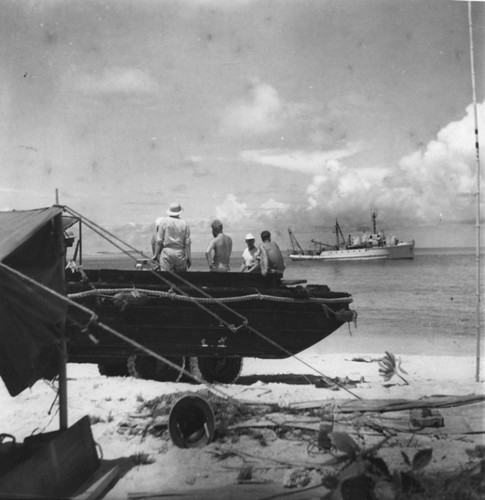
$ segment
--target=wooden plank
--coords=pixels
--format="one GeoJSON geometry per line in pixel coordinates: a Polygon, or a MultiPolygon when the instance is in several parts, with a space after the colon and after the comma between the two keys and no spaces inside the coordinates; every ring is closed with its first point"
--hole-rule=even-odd
{"type": "Polygon", "coordinates": [[[378,399],[356,400],[330,400],[312,401],[290,404],[289,408],[299,410],[321,408],[325,406],[332,407],[335,413],[370,412],[390,412],[422,408],[448,408],[485,402],[485,395],[479,394],[480,395],[473,394],[464,396],[437,396],[425,397],[417,400],[395,399],[378,399]]]}
{"type": "Polygon", "coordinates": [[[52,438],[44,442],[42,436],[38,436],[38,448],[35,448],[31,439],[32,452],[29,458],[0,478],[0,498],[9,498],[23,496],[42,496],[46,498],[52,498],[67,497],[79,487],[90,476],[96,471],[99,465],[99,461],[91,431],[89,417],[85,416],[68,429],[54,434],[52,438]]]}
{"type": "Polygon", "coordinates": [[[171,499],[206,500],[251,500],[269,497],[280,498],[289,495],[288,498],[292,500],[308,500],[322,497],[328,491],[323,485],[319,485],[309,488],[294,489],[285,488],[280,484],[271,483],[267,484],[245,484],[226,485],[220,488],[202,489],[189,489],[178,491],[171,490],[155,492],[130,492],[128,495],[128,500],[155,500],[160,499],[167,500],[171,499]]]}
{"type": "Polygon", "coordinates": [[[70,500],[95,500],[101,498],[102,496],[113,483],[118,479],[119,473],[119,467],[116,465],[110,469],[105,473],[98,479],[88,486],[81,486],[80,490],[83,492],[74,495],[70,497],[69,496],[70,500]]]}
{"type": "Polygon", "coordinates": [[[292,286],[302,284],[306,284],[308,280],[304,279],[282,279],[280,283],[284,286],[292,286]]]}
{"type": "Polygon", "coordinates": [[[396,400],[358,400],[346,401],[341,404],[336,404],[336,411],[341,412],[357,412],[362,411],[385,412],[408,410],[420,408],[443,408],[460,406],[483,402],[485,401],[485,395],[477,394],[462,396],[436,396],[426,397],[416,400],[394,399],[396,400]]]}

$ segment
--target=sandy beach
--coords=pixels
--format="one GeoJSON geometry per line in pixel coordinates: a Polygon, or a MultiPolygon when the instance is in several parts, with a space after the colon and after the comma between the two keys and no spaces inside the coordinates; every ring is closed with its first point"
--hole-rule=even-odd
{"type": "MultiPolygon", "coordinates": [[[[279,360],[246,359],[239,383],[216,387],[228,396],[247,404],[272,405],[273,423],[259,428],[253,422],[267,422],[267,416],[254,416],[252,425],[215,434],[214,442],[200,448],[182,449],[175,446],[162,422],[150,413],[150,401],[176,393],[207,391],[204,385],[165,383],[129,378],[99,376],[96,365],[68,364],[69,425],[86,415],[90,417],[94,439],[102,451],[103,461],[119,466],[119,478],[107,495],[106,499],[147,498],[172,498],[171,494],[184,493],[193,498],[211,498],[216,487],[220,498],[274,498],[286,492],[292,494],[291,498],[321,498],[328,490],[322,485],[322,478],[332,469],[325,465],[334,454],[316,447],[322,408],[335,408],[349,401],[394,400],[414,400],[434,396],[484,395],[483,368],[481,382],[475,382],[475,361],[473,357],[408,355],[397,353],[407,374],[401,373],[408,383],[396,376],[385,382],[378,372],[378,361],[385,353],[346,353],[320,354],[313,348],[294,358],[279,360]],[[306,406],[313,409],[312,413],[300,411],[295,413],[306,421],[303,427],[287,427],[274,425],[275,412],[283,418],[306,406]],[[340,380],[345,388],[325,387],[315,382],[321,375],[340,380]],[[288,477],[292,472],[305,477],[292,488],[288,488],[288,477]],[[251,471],[251,481],[239,481],[242,469],[251,471]],[[304,379],[305,373],[313,384],[304,379]]],[[[439,411],[445,418],[445,427],[419,430],[410,427],[395,431],[397,418],[409,422],[409,411],[373,415],[390,434],[380,434],[360,426],[349,425],[348,416],[335,413],[334,430],[346,431],[362,450],[373,446],[386,435],[388,440],[377,452],[391,470],[405,470],[407,466],[402,451],[412,458],[419,450],[432,449],[432,459],[425,469],[429,473],[465,470],[471,464],[470,451],[483,444],[483,402],[439,411]]],[[[40,381],[17,397],[11,398],[4,387],[0,387],[0,430],[14,435],[19,442],[32,433],[47,432],[58,428],[57,407],[54,403],[55,393],[50,384],[40,381]]]]}

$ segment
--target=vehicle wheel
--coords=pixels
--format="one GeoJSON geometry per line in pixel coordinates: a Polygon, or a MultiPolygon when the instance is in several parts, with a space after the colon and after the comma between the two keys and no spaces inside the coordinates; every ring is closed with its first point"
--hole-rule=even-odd
{"type": "Polygon", "coordinates": [[[237,357],[190,357],[190,371],[196,376],[210,383],[216,382],[219,383],[234,383],[239,376],[242,369],[243,362],[243,358],[237,357]]]}
{"type": "MultiPolygon", "coordinates": [[[[129,374],[135,378],[150,379],[158,381],[171,382],[177,382],[181,379],[183,374],[181,370],[177,370],[174,368],[150,356],[142,355],[133,355],[128,358],[127,365],[129,374]]],[[[167,359],[180,366],[180,369],[185,369],[185,357],[172,357],[167,359]]]]}
{"type": "Polygon", "coordinates": [[[119,362],[110,362],[98,364],[98,370],[101,375],[108,376],[128,376],[128,372],[127,365],[125,361],[119,362]]]}

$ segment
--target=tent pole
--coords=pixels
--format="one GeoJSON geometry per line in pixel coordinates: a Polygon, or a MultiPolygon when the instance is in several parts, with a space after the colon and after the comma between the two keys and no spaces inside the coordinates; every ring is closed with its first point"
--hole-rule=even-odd
{"type": "Polygon", "coordinates": [[[58,391],[59,399],[59,424],[60,430],[66,430],[68,427],[68,413],[67,409],[68,405],[67,388],[67,371],[66,367],[67,363],[67,346],[64,329],[63,327],[60,341],[59,358],[59,387],[58,391]]]}
{"type": "Polygon", "coordinates": [[[477,169],[476,212],[476,300],[476,367],[476,382],[480,381],[481,342],[481,284],[480,275],[481,271],[480,258],[480,204],[480,177],[481,173],[480,168],[479,143],[478,124],[476,97],[474,58],[473,35],[471,9],[471,2],[468,1],[469,40],[470,48],[471,77],[474,117],[475,139],[475,146],[477,169]]]}
{"type": "MultiPolygon", "coordinates": [[[[68,427],[68,407],[67,384],[67,342],[65,332],[65,324],[63,324],[61,328],[59,351],[59,386],[58,390],[59,404],[59,424],[60,430],[66,430],[68,427]]],[[[59,195],[57,187],[55,191],[56,197],[56,204],[59,205],[59,195]]],[[[64,259],[64,268],[65,266],[65,257],[64,259]]]]}

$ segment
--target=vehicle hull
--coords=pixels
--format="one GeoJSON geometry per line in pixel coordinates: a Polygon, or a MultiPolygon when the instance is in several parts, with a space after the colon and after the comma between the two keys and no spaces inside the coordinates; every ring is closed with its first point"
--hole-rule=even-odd
{"type": "MultiPolygon", "coordinates": [[[[68,293],[70,298],[95,312],[97,320],[161,355],[169,357],[184,356],[286,358],[316,344],[331,334],[352,317],[349,306],[353,299],[347,292],[331,292],[325,285],[287,286],[276,276],[265,277],[248,273],[185,273],[184,277],[196,285],[197,289],[180,282],[175,289],[165,281],[176,281],[172,275],[142,271],[97,270],[87,272],[88,281],[79,281],[74,277],[68,280],[68,293]]],[[[83,330],[83,320],[78,319],[65,325],[69,341],[69,361],[74,362],[88,362],[101,363],[126,358],[136,352],[131,345],[109,332],[94,326],[89,330],[98,342],[93,342],[83,330]]],[[[74,306],[69,316],[80,317],[74,306]]]]}

